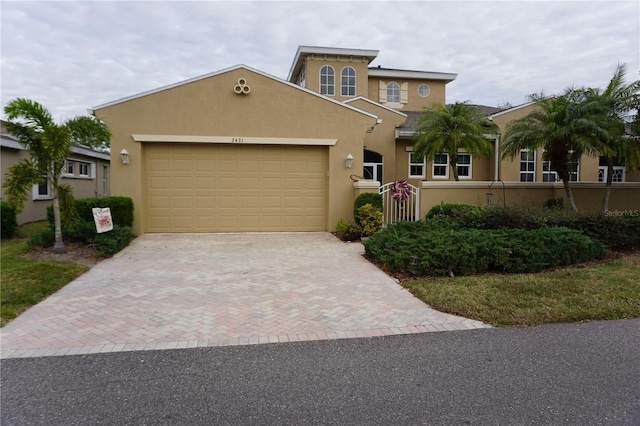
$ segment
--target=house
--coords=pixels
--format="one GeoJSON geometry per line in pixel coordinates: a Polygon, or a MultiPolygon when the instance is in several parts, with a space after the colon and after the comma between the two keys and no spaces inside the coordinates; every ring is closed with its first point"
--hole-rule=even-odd
{"type": "MultiPolygon", "coordinates": [[[[411,153],[418,118],[425,106],[446,102],[446,86],[457,78],[455,73],[393,69],[372,65],[378,54],[376,50],[299,46],[286,79],[280,79],[243,64],[93,107],[92,113],[107,124],[112,133],[113,193],[133,198],[135,204],[134,223],[135,233],[166,232],[312,231],[333,230],[340,219],[351,220],[354,197],[361,192],[380,191],[383,184],[404,179],[416,187],[416,215],[423,216],[430,207],[445,202],[466,202],[474,204],[518,202],[541,205],[546,199],[562,196],[562,186],[545,180],[553,171],[545,174],[542,154],[535,158],[533,181],[518,172],[524,160],[502,160],[499,156],[500,139],[505,123],[526,113],[527,105],[506,110],[484,107],[497,132],[489,136],[497,148],[492,158],[476,158],[462,153],[457,167],[462,181],[454,182],[444,154],[432,159],[417,159],[411,153]]],[[[578,180],[588,180],[587,195],[604,185],[597,182],[598,171],[597,160],[580,160],[578,180]]],[[[640,182],[638,174],[625,173],[623,180],[640,182]]],[[[638,197],[639,184],[624,187],[638,197]]],[[[621,201],[631,200],[627,193],[621,201]]]]}
{"type": "MultiPolygon", "coordinates": [[[[110,196],[110,154],[99,152],[89,148],[80,146],[72,146],[70,155],[65,164],[65,172],[62,178],[63,183],[71,185],[75,198],[100,197],[110,196]]],[[[18,224],[46,220],[46,209],[52,202],[52,196],[51,185],[41,184],[34,186],[22,212],[17,215],[18,224]]],[[[0,135],[1,160],[0,181],[4,186],[5,174],[9,167],[24,158],[28,158],[29,155],[15,137],[7,132],[4,121],[2,121],[0,135]]],[[[1,194],[4,201],[4,187],[1,194]]]]}

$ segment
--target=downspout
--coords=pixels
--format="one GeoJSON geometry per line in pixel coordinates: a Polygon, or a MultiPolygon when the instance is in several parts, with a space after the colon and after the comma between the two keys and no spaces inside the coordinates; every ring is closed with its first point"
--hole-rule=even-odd
{"type": "Polygon", "coordinates": [[[494,141],[494,176],[493,180],[496,181],[500,180],[499,177],[499,146],[500,134],[497,134],[494,141]]]}

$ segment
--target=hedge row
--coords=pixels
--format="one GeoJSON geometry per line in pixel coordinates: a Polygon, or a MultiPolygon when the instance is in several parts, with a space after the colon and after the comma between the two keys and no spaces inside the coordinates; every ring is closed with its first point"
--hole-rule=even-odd
{"type": "Polygon", "coordinates": [[[640,248],[640,214],[636,211],[631,212],[627,215],[606,215],[591,212],[574,214],[569,212],[520,206],[506,207],[496,207],[474,206],[459,204],[446,204],[436,206],[429,211],[426,218],[443,217],[465,228],[492,230],[508,228],[513,229],[538,229],[544,227],[564,227],[577,230],[592,238],[597,239],[611,249],[617,249],[640,248]]]}
{"type": "Polygon", "coordinates": [[[415,222],[399,222],[384,229],[364,243],[366,253],[382,263],[390,271],[420,276],[457,275],[465,275],[496,271],[514,273],[535,272],[551,267],[569,265],[603,257],[607,252],[607,248],[601,243],[586,236],[579,231],[561,227],[546,227],[533,230],[511,229],[490,230],[470,229],[462,229],[456,224],[441,220],[415,222]]]}
{"type": "MultiPolygon", "coordinates": [[[[92,209],[97,207],[104,208],[110,208],[113,224],[129,228],[133,226],[133,216],[134,208],[133,199],[126,197],[115,197],[74,199],[76,208],[80,221],[94,223],[92,209]]],[[[54,223],[53,211],[52,206],[48,206],[47,211],[47,219],[52,227],[54,223]]]]}

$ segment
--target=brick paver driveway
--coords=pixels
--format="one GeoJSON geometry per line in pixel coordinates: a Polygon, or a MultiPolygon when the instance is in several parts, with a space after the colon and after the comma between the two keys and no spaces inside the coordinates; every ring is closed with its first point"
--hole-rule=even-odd
{"type": "Polygon", "coordinates": [[[488,326],[479,322],[434,311],[411,295],[392,279],[362,257],[363,249],[360,243],[343,243],[328,233],[245,233],[241,234],[147,234],[139,237],[121,253],[100,263],[57,293],[2,328],[2,358],[79,354],[88,353],[301,341],[482,328],[488,326]]]}

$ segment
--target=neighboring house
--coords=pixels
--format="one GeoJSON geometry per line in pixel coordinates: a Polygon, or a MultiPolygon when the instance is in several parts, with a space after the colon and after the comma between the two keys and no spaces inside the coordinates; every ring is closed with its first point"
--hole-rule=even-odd
{"type": "MultiPolygon", "coordinates": [[[[65,165],[65,172],[61,182],[72,185],[74,198],[103,197],[110,195],[110,157],[108,153],[99,152],[85,147],[75,146],[71,148],[71,153],[65,165]]],[[[51,186],[46,184],[34,185],[29,197],[25,203],[24,208],[17,218],[19,224],[27,223],[46,219],[46,209],[52,202],[51,186]]],[[[5,179],[5,174],[9,167],[23,158],[28,158],[28,154],[15,137],[7,132],[3,121],[0,134],[1,152],[1,182],[3,186],[5,179]]],[[[1,194],[4,201],[4,187],[1,194]]]]}
{"type": "MultiPolygon", "coordinates": [[[[403,179],[418,187],[420,218],[431,206],[446,202],[465,202],[473,204],[520,202],[541,205],[546,199],[561,196],[561,184],[550,182],[552,171],[545,173],[541,154],[533,160],[533,181],[519,172],[524,160],[503,161],[498,154],[486,159],[461,154],[458,169],[461,181],[453,181],[445,154],[432,159],[417,159],[412,154],[413,136],[423,107],[446,102],[446,85],[456,79],[457,74],[371,67],[379,51],[373,50],[299,46],[286,81],[242,64],[94,107],[93,114],[107,124],[112,133],[111,148],[114,158],[113,193],[134,199],[134,229],[135,233],[164,232],[312,231],[333,230],[340,219],[352,220],[354,196],[364,191],[378,191],[382,184],[403,179]],[[121,161],[120,153],[126,153],[127,161],[121,161]],[[503,190],[495,191],[497,180],[503,190]]],[[[504,110],[480,106],[495,124],[495,135],[488,135],[498,147],[505,123],[526,113],[527,105],[504,110]]],[[[581,160],[576,178],[604,188],[598,182],[598,160],[581,160]]],[[[639,174],[623,173],[625,181],[640,181],[639,174]]],[[[637,200],[640,187],[631,185],[637,200]]]]}

